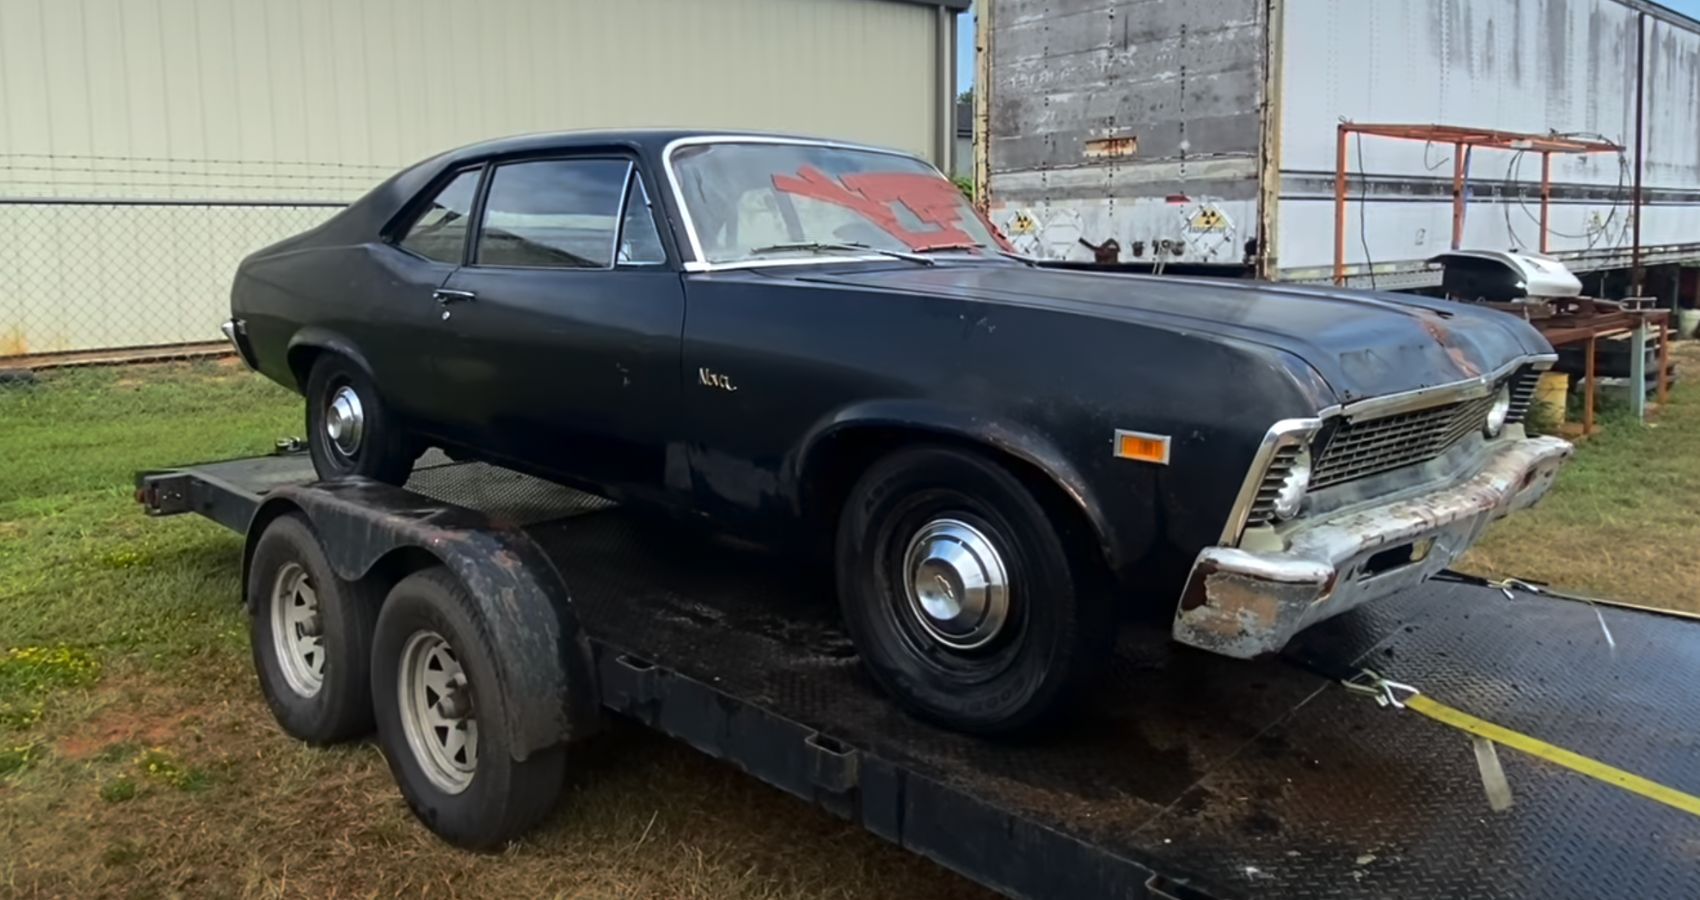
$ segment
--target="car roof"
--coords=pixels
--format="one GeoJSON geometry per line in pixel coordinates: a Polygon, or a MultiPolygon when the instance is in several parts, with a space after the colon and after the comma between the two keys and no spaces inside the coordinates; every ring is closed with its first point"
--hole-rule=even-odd
{"type": "Polygon", "coordinates": [[[912,153],[900,150],[823,137],[760,131],[709,129],[650,128],[646,129],[598,129],[535,133],[495,138],[469,144],[432,158],[430,162],[456,164],[475,159],[554,150],[570,150],[612,146],[630,147],[659,157],[667,145],[677,140],[699,138],[723,138],[735,141],[740,138],[754,138],[822,142],[885,152],[912,153]]]}
{"type": "Polygon", "coordinates": [[[921,158],[906,151],[808,136],[744,130],[654,128],[583,130],[523,134],[480,141],[434,155],[403,168],[327,222],[301,236],[304,240],[325,242],[364,241],[394,221],[421,193],[452,171],[479,164],[491,158],[599,148],[633,150],[643,157],[659,160],[668,145],[677,140],[697,138],[736,140],[744,138],[814,141],[921,158]]]}

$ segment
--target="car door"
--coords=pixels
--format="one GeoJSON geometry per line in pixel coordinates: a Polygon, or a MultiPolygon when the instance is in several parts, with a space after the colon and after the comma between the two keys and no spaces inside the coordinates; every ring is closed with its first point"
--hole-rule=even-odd
{"type": "Polygon", "coordinates": [[[503,161],[493,165],[484,186],[470,259],[443,284],[446,340],[436,361],[462,438],[469,445],[528,467],[605,486],[658,487],[663,479],[665,446],[676,426],[684,297],[678,272],[668,265],[646,189],[633,160],[613,155],[503,161]]]}
{"type": "MultiPolygon", "coordinates": [[[[436,294],[465,257],[483,165],[453,171],[424,191],[409,220],[381,243],[348,251],[369,253],[377,265],[373,282],[357,293],[372,297],[377,302],[343,304],[344,313],[352,318],[344,327],[372,367],[374,376],[389,403],[427,432],[443,417],[440,369],[433,364],[430,349],[440,340],[441,314],[436,294]]],[[[363,272],[363,267],[350,267],[349,272],[363,272]]]]}

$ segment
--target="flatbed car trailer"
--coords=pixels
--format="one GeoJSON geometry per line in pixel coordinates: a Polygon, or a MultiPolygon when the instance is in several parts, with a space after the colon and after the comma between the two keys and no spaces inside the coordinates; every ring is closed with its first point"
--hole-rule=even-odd
{"type": "Polygon", "coordinates": [[[876,692],[838,625],[829,578],[694,530],[664,526],[587,495],[488,465],[425,459],[405,489],[368,483],[317,484],[306,454],[289,453],[138,474],[138,497],[153,515],[195,512],[246,536],[248,550],[280,512],[303,512],[342,576],[396,577],[409,566],[443,563],[477,596],[506,662],[509,729],[537,741],[580,738],[607,714],[637,720],[1002,893],[1025,897],[1700,897],[1700,818],[1514,751],[1499,754],[1514,795],[1510,809],[1491,811],[1467,735],[1406,710],[1383,708],[1315,672],[1365,666],[1489,720],[1690,793],[1700,791],[1700,622],[1653,612],[1527,596],[1459,583],[1434,583],[1312,628],[1283,659],[1246,663],[1181,648],[1155,629],[1127,629],[1099,709],[1042,740],[990,741],[939,730],[912,719],[876,692]]]}

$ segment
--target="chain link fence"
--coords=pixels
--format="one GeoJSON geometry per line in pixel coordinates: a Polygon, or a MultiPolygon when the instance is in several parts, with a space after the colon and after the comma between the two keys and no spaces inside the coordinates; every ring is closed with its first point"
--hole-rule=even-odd
{"type": "Polygon", "coordinates": [[[329,202],[31,198],[0,200],[0,232],[11,237],[0,244],[0,365],[42,368],[99,358],[117,360],[177,348],[195,352],[222,339],[217,326],[227,318],[230,280],[240,260],[253,250],[317,225],[342,206],[329,202]]]}
{"type": "Polygon", "coordinates": [[[157,433],[163,421],[174,431],[207,432],[209,449],[260,450],[274,438],[299,432],[299,399],[244,369],[218,329],[228,317],[229,290],[236,267],[248,253],[320,224],[391,172],[390,167],[142,157],[0,155],[0,456],[157,433]]]}

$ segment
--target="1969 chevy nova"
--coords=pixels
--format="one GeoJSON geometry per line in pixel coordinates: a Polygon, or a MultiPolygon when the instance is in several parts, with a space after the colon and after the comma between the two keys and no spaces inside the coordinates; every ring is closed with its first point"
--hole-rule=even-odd
{"type": "Polygon", "coordinates": [[[956,728],[992,732],[1026,727],[1091,688],[1131,604],[1171,610],[1176,640],[1238,658],[1273,653],[1307,625],[1425,580],[1461,555],[1491,521],[1539,500],[1572,450],[1563,440],[1527,436],[1521,423],[1552,348],[1524,322],[1494,311],[1416,296],[1041,269],[1013,256],[951,183],[925,162],[899,152],[784,136],[606,131],[509,138],[458,149],[405,169],[320,227],[251,255],[237,273],[227,333],[251,367],[306,396],[311,453],[320,475],[404,482],[417,455],[432,445],[637,504],[660,505],[773,544],[832,546],[844,619],[873,677],[912,711],[956,728]]]}

